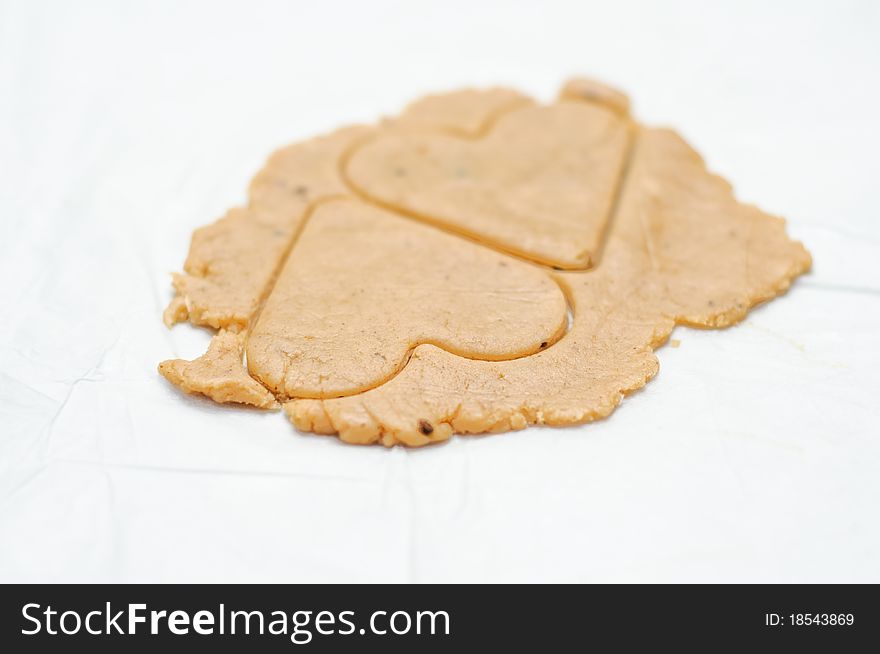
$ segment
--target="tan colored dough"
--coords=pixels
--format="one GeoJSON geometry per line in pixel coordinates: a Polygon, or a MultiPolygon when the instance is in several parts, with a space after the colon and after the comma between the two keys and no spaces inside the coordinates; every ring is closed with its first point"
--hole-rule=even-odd
{"type": "Polygon", "coordinates": [[[375,128],[363,126],[354,126],[340,129],[327,135],[287,146],[278,150],[271,155],[263,169],[255,176],[249,187],[249,208],[273,213],[279,222],[290,222],[291,217],[297,220],[306,206],[320,200],[349,194],[348,186],[340,176],[340,162],[353,147],[374,133],[375,128]]]}
{"type": "Polygon", "coordinates": [[[312,215],[247,341],[247,356],[250,373],[281,397],[332,397],[359,392],[381,384],[401,369],[413,347],[421,343],[433,343],[460,356],[489,360],[508,359],[532,354],[554,343],[567,327],[566,301],[557,284],[540,269],[494,251],[357,200],[335,200],[321,204],[312,215]]]}
{"type": "MultiPolygon", "coordinates": [[[[185,273],[172,276],[176,294],[162,316],[167,326],[187,320],[194,324],[238,332],[247,330],[262,302],[268,294],[300,228],[312,208],[320,201],[349,194],[350,190],[340,175],[342,164],[354,146],[372,134],[376,128],[356,126],[340,129],[328,135],[291,145],[276,151],[250,184],[248,207],[233,209],[216,222],[196,230],[184,268],[185,273]]],[[[412,105],[396,125],[388,125],[386,129],[415,128],[447,129],[457,133],[468,133],[481,129],[503,111],[530,101],[517,92],[503,89],[492,89],[484,91],[473,90],[434,95],[412,105]]],[[[199,368],[189,368],[189,375],[202,374],[205,388],[218,376],[225,373],[224,369],[213,370],[206,367],[214,360],[202,358],[199,368]]],[[[182,378],[166,375],[172,383],[183,384],[182,378]]],[[[188,393],[201,384],[190,383],[188,393]]]]}
{"type": "MultiPolygon", "coordinates": [[[[163,316],[167,325],[189,319],[193,324],[237,330],[246,328],[285,257],[290,244],[311,206],[321,200],[350,194],[350,189],[340,175],[342,163],[354,146],[375,133],[377,128],[354,126],[280,149],[271,155],[266,165],[250,183],[248,207],[233,209],[216,222],[196,230],[184,268],[186,274],[175,274],[173,283],[177,293],[163,316]]],[[[410,106],[393,127],[416,127],[466,133],[476,132],[502,112],[530,102],[528,98],[512,90],[498,88],[486,90],[468,90],[430,96],[410,106]]]]}
{"type": "Polygon", "coordinates": [[[460,136],[476,136],[491,126],[492,121],[504,113],[532,103],[529,98],[514,90],[502,88],[468,89],[446,93],[429,95],[409,105],[398,118],[393,121],[395,126],[436,131],[447,131],[460,136]]]}
{"type": "Polygon", "coordinates": [[[216,400],[272,407],[278,397],[298,429],[338,435],[347,442],[422,445],[447,439],[453,432],[478,433],[520,429],[531,423],[568,425],[608,416],[626,393],[642,386],[658,371],[653,349],[666,340],[675,323],[720,328],[740,320],[752,306],[780,294],[811,265],[806,249],[786,237],[782,221],[736,201],[727,182],[707,172],[701,158],[672,131],[638,128],[628,116],[627,97],[605,86],[581,78],[565,85],[556,104],[541,108],[515,92],[500,89],[444,94],[413,103],[401,117],[373,128],[352,128],[279,151],[252,183],[249,205],[195,234],[185,274],[175,280],[179,293],[166,310],[166,322],[185,320],[221,328],[203,358],[161,363],[162,374],[186,391],[203,393],[216,400]],[[573,324],[565,335],[564,293],[573,312],[573,324]],[[562,273],[499,252],[571,270],[562,273]],[[253,378],[241,367],[244,342],[253,378]]]}
{"type": "Polygon", "coordinates": [[[187,319],[194,324],[238,331],[246,327],[250,316],[258,306],[262,291],[283,257],[292,236],[293,220],[285,224],[276,223],[272,214],[235,207],[215,223],[199,229],[194,233],[190,253],[185,264],[185,273],[173,275],[173,284],[177,294],[163,316],[167,325],[187,319]]]}
{"type": "Polygon", "coordinates": [[[179,359],[165,361],[160,364],[159,371],[163,376],[186,392],[203,394],[220,403],[241,403],[263,408],[274,408],[278,406],[273,395],[260,384],[249,376],[242,366],[243,334],[221,330],[213,337],[206,353],[192,362],[179,359]]]}
{"type": "Polygon", "coordinates": [[[630,110],[630,102],[628,97],[620,91],[597,81],[585,78],[575,78],[568,81],[561,90],[559,96],[559,100],[573,100],[593,102],[604,106],[621,115],[628,115],[630,110]]]}
{"type": "Polygon", "coordinates": [[[494,247],[549,265],[571,270],[590,267],[601,245],[629,147],[631,123],[596,104],[567,102],[546,106],[526,106],[502,114],[483,138],[475,140],[439,133],[391,132],[379,135],[354,151],[344,169],[351,184],[370,200],[461,233],[494,247]]]}
{"type": "Polygon", "coordinates": [[[249,207],[232,209],[219,221],[196,230],[184,268],[186,274],[176,274],[173,281],[177,294],[165,313],[166,325],[188,318],[194,324],[237,331],[246,328],[286,255],[292,241],[311,205],[318,200],[348,193],[347,188],[339,176],[339,161],[350,147],[369,132],[369,128],[353,127],[340,130],[329,135],[287,147],[275,153],[251,184],[249,207]]]}
{"type": "Polygon", "coordinates": [[[531,423],[563,425],[580,423],[609,415],[625,394],[643,386],[659,369],[652,349],[665,341],[676,322],[707,327],[727,326],[742,318],[749,308],[786,290],[793,278],[810,268],[810,258],[805,249],[785,236],[783,221],[736,202],[727,183],[707,172],[699,156],[671,131],[643,129],[601,266],[590,273],[556,273],[557,279],[569,290],[574,312],[573,328],[558,343],[537,355],[507,362],[464,360],[429,344],[418,347],[403,372],[382,386],[354,397],[326,400],[293,400],[284,407],[299,430],[338,434],[346,442],[421,445],[448,437],[452,432],[477,433],[521,429],[531,423]]]}

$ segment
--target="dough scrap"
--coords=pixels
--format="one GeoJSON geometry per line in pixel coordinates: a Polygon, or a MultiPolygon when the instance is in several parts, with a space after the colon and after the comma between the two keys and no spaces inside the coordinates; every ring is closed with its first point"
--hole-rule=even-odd
{"type": "Polygon", "coordinates": [[[454,433],[482,433],[521,429],[530,424],[573,425],[610,415],[624,395],[644,385],[659,369],[653,349],[665,342],[675,324],[722,328],[743,318],[751,307],[784,292],[811,264],[809,252],[785,235],[783,221],[736,201],[726,181],[707,172],[701,159],[675,132],[641,127],[631,120],[627,96],[595,82],[578,78],[565,85],[556,104],[541,107],[515,91],[495,89],[430,96],[409,106],[401,116],[374,127],[352,127],[278,151],[251,184],[249,204],[195,233],[184,274],[174,277],[177,294],[164,314],[168,324],[184,320],[218,329],[207,353],[192,362],[176,360],[160,363],[160,373],[183,389],[217,400],[273,408],[281,400],[289,417],[300,430],[339,435],[344,442],[422,445],[447,439],[454,433]],[[477,163],[486,189],[465,174],[470,191],[461,197],[436,191],[455,179],[460,162],[477,163]],[[528,205],[533,213],[504,235],[505,221],[496,219],[498,205],[511,212],[528,205]],[[393,172],[403,161],[422,178],[417,184],[393,172]],[[577,225],[574,208],[590,205],[589,219],[577,225]],[[494,152],[484,146],[501,132],[507,138],[494,152]],[[441,284],[446,273],[454,279],[459,298],[441,284]],[[562,136],[584,147],[573,158],[562,136]],[[243,368],[242,348],[246,348],[251,375],[243,368]],[[565,301],[573,315],[565,331],[565,301]],[[521,315],[510,309],[526,303],[521,315]]]}
{"type": "Polygon", "coordinates": [[[222,330],[213,336],[206,353],[193,361],[177,359],[162,362],[159,366],[159,372],[167,379],[188,393],[203,394],[219,403],[238,403],[251,405],[260,408],[277,408],[278,404],[272,394],[263,386],[247,374],[242,365],[242,356],[244,344],[243,334],[222,330]]]}
{"type": "Polygon", "coordinates": [[[355,188],[371,201],[443,226],[514,254],[559,268],[582,269],[589,267],[597,256],[619,184],[630,143],[631,123],[598,104],[565,102],[545,106],[529,105],[502,114],[483,137],[475,140],[434,132],[386,132],[354,151],[345,168],[346,177],[355,188]]]}
{"type": "Polygon", "coordinates": [[[381,384],[400,370],[414,346],[431,342],[460,356],[489,360],[508,359],[533,354],[555,342],[566,331],[567,303],[558,286],[541,269],[357,200],[343,199],[321,204],[311,216],[248,339],[247,356],[250,373],[281,397],[333,397],[360,392],[381,384]]]}

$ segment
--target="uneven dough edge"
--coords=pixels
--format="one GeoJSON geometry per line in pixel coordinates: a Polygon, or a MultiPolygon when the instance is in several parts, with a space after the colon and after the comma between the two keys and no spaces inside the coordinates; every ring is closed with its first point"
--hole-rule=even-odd
{"type": "Polygon", "coordinates": [[[178,359],[163,361],[158,367],[160,374],[187,393],[195,393],[204,395],[219,403],[239,403],[266,409],[279,407],[275,397],[259,383],[247,374],[242,364],[243,334],[222,330],[213,337],[206,353],[192,361],[178,359]]]}
{"type": "MultiPolygon", "coordinates": [[[[326,435],[336,435],[346,443],[365,445],[379,443],[389,447],[398,444],[416,447],[447,440],[454,434],[486,434],[522,430],[530,425],[569,426],[584,424],[610,416],[626,396],[643,387],[659,373],[659,361],[653,351],[666,343],[676,324],[713,329],[723,329],[739,322],[756,306],[786,292],[795,278],[808,270],[810,266],[808,253],[807,261],[794,267],[764,296],[743,310],[732,306],[711,317],[708,325],[670,320],[654,332],[652,340],[642,347],[639,364],[627,376],[628,382],[620,384],[592,402],[577,403],[564,407],[541,403],[504,406],[488,411],[478,404],[458,400],[441,413],[424,410],[419,414],[434,417],[411,420],[412,428],[394,428],[382,422],[370,408],[371,396],[383,393],[393,397],[396,393],[392,386],[396,378],[377,388],[356,396],[328,400],[312,399],[296,399],[283,403],[284,411],[298,431],[326,435]],[[434,431],[430,436],[421,433],[417,425],[423,420],[429,421],[434,431]]],[[[408,366],[425,356],[442,376],[443,363],[438,360],[452,355],[429,344],[418,347],[408,366]]],[[[409,389],[410,395],[431,396],[426,387],[414,385],[409,389]]]]}
{"type": "MultiPolygon", "coordinates": [[[[659,372],[659,363],[651,348],[646,348],[637,367],[628,376],[628,381],[609,391],[593,402],[579,406],[573,403],[566,406],[547,404],[540,401],[515,405],[496,402],[497,407],[490,409],[478,402],[459,399],[451,403],[441,412],[427,409],[414,414],[430,416],[411,420],[412,425],[392,426],[383,422],[370,408],[369,399],[358,396],[328,400],[303,399],[290,401],[282,404],[286,414],[298,431],[337,436],[344,442],[365,445],[379,443],[389,447],[399,444],[416,447],[447,440],[454,434],[490,434],[521,430],[531,425],[566,426],[586,423],[609,416],[626,396],[647,384],[659,372]],[[420,429],[423,423],[429,424],[432,431],[428,436],[420,429]],[[343,407],[341,400],[352,400],[343,407]]],[[[447,353],[432,346],[420,346],[413,358],[423,357],[429,360],[426,365],[441,373],[446,361],[441,360],[447,353]]],[[[363,395],[375,394],[380,389],[374,389],[363,395]]],[[[395,392],[388,390],[390,396],[395,392]]]]}
{"type": "Polygon", "coordinates": [[[195,230],[184,266],[184,272],[172,275],[176,294],[162,316],[167,326],[186,320],[195,325],[238,331],[247,329],[303,222],[316,204],[326,199],[348,194],[347,187],[338,174],[338,161],[351,146],[374,128],[353,126],[284,147],[274,152],[250,184],[248,206],[232,208],[221,219],[195,230]]]}

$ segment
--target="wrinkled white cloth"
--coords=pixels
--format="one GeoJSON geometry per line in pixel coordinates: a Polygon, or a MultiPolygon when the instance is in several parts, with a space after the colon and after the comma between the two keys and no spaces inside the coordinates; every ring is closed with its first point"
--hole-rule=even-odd
{"type": "Polygon", "coordinates": [[[0,10],[0,581],[880,581],[880,381],[880,203],[875,180],[879,139],[877,3],[627,3],[319,2],[42,2],[1,0],[0,10]],[[788,218],[790,231],[812,250],[816,269],[786,296],[757,310],[741,325],[723,332],[676,329],[681,346],[660,349],[661,373],[606,421],[581,427],[457,439],[419,451],[344,446],[332,438],[297,434],[281,414],[223,407],[178,393],[155,372],[159,360],[199,355],[209,334],[185,325],[166,330],[160,313],[171,296],[170,273],[181,268],[192,231],[243,200],[248,181],[275,147],[349,123],[372,121],[424,93],[468,85],[509,84],[547,100],[568,74],[596,75],[629,91],[642,121],[676,126],[736,188],[740,197],[788,218]]]}

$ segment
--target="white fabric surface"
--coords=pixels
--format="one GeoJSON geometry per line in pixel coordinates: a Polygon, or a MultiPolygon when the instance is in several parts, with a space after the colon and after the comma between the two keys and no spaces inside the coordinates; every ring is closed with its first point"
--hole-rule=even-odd
{"type": "Polygon", "coordinates": [[[0,16],[0,581],[880,581],[880,411],[878,375],[880,364],[880,202],[877,194],[879,11],[873,2],[588,3],[374,2],[1,2],[0,16]],[[243,200],[247,182],[275,147],[337,127],[392,113],[423,92],[504,82],[548,100],[565,77],[577,72],[606,79],[629,91],[642,121],[676,126],[737,189],[739,197],[788,218],[791,235],[804,241],[815,257],[814,272],[739,326],[722,332],[676,329],[681,347],[660,349],[661,373],[606,421],[570,429],[533,428],[504,436],[456,438],[446,445],[419,450],[348,447],[331,438],[297,434],[280,414],[217,406],[179,393],[158,375],[155,365],[165,358],[198,356],[210,335],[185,325],[167,331],[159,317],[171,294],[169,273],[181,268],[192,231],[243,200]]]}

